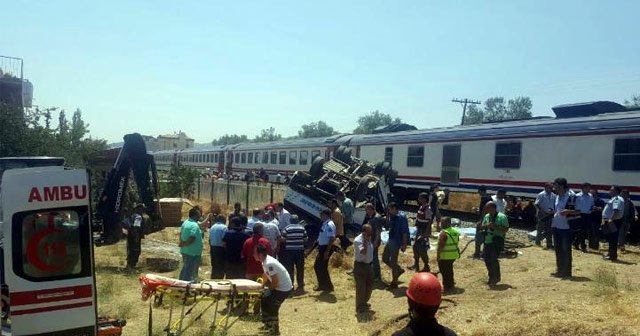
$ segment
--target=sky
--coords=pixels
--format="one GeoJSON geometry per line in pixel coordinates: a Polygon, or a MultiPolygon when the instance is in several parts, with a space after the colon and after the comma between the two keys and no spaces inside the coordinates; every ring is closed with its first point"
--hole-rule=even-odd
{"type": "Polygon", "coordinates": [[[452,98],[486,99],[495,96],[531,96],[534,115],[552,115],[551,107],[560,104],[600,100],[623,101],[640,92],[640,45],[638,41],[640,1],[547,0],[463,1],[209,1],[13,1],[3,3],[0,30],[0,55],[24,58],[24,76],[33,83],[35,104],[44,107],[56,106],[70,111],[80,108],[93,136],[115,142],[131,131],[153,136],[183,131],[202,144],[227,133],[254,136],[270,126],[284,136],[296,135],[302,124],[323,120],[340,132],[352,132],[359,117],[377,109],[421,128],[459,125],[462,109],[452,98]]]}

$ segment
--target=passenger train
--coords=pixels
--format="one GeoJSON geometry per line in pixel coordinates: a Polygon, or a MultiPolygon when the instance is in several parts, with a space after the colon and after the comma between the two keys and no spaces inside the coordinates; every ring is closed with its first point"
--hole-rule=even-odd
{"type": "Polygon", "coordinates": [[[387,161],[398,174],[392,191],[398,200],[414,199],[418,193],[437,183],[454,192],[475,192],[480,185],[485,185],[489,190],[506,189],[510,195],[532,198],[541,191],[544,183],[560,176],[567,178],[574,189],[584,182],[590,182],[607,198],[606,191],[613,184],[622,186],[629,190],[636,205],[640,205],[640,109],[630,110],[613,102],[594,102],[553,107],[556,117],[535,117],[529,119],[389,133],[360,135],[346,134],[323,138],[287,140],[265,143],[251,143],[176,151],[152,152],[159,168],[167,167],[175,161],[202,169],[239,174],[264,169],[270,174],[291,174],[298,170],[308,170],[314,158],[318,156],[329,159],[340,146],[347,146],[355,156],[374,162],[387,161]]]}

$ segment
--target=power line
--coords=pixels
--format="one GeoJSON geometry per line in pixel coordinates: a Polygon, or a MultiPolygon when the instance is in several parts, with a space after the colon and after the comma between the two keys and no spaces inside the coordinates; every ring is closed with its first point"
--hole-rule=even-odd
{"type": "Polygon", "coordinates": [[[460,103],[463,105],[463,112],[461,121],[461,125],[464,125],[466,114],[467,105],[469,104],[473,104],[478,105],[476,104],[481,104],[481,101],[477,100],[472,100],[467,98],[461,99],[454,98],[451,102],[460,103]]]}

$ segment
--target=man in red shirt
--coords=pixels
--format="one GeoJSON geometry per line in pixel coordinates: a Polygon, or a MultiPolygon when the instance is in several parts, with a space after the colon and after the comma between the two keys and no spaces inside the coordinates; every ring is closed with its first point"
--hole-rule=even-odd
{"type": "Polygon", "coordinates": [[[268,240],[263,236],[264,224],[258,221],[253,228],[253,236],[245,241],[242,248],[241,256],[244,260],[246,269],[245,278],[251,280],[255,280],[263,275],[264,271],[263,272],[262,264],[254,259],[254,252],[259,244],[263,245],[267,248],[267,252],[271,254],[272,248],[268,240]]]}

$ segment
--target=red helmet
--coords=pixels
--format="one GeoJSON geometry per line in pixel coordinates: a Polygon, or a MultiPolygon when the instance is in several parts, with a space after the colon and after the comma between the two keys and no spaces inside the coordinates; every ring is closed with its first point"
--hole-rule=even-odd
{"type": "Polygon", "coordinates": [[[427,272],[421,272],[415,274],[410,280],[406,295],[413,301],[421,305],[430,306],[439,306],[441,302],[442,292],[442,287],[436,276],[427,272]]]}

